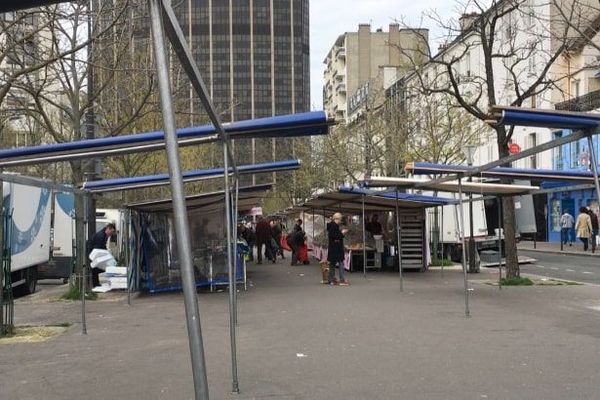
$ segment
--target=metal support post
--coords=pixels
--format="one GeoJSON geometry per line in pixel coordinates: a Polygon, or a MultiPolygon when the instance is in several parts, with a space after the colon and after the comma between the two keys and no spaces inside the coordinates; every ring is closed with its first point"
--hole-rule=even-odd
{"type": "MultiPolygon", "coordinates": [[[[87,290],[88,283],[87,274],[87,266],[89,261],[87,255],[86,241],[83,237],[79,239],[78,248],[82,255],[81,259],[82,263],[81,268],[81,298],[82,310],[81,308],[82,316],[82,334],[87,335],[86,309],[86,301],[85,297],[87,290]]],[[[85,222],[89,212],[89,200],[88,196],[80,195],[83,202],[84,210],[84,214],[79,217],[79,222],[82,226],[82,231],[86,232],[85,222]]]]}
{"type": "MultiPolygon", "coordinates": [[[[363,194],[362,199],[362,222],[363,244],[363,275],[366,280],[367,255],[366,257],[366,233],[365,212],[365,197],[363,194]]],[[[343,265],[340,267],[343,268],[343,265]]]]}
{"type": "Polygon", "coordinates": [[[462,263],[464,278],[464,286],[465,308],[465,316],[468,317],[470,316],[469,304],[468,281],[467,272],[465,243],[464,224],[463,196],[462,189],[462,184],[460,176],[458,180],[459,198],[460,226],[460,234],[462,245],[462,263]]]}
{"type": "Polygon", "coordinates": [[[440,230],[441,232],[440,236],[441,250],[442,265],[441,266],[441,276],[443,279],[444,275],[444,264],[445,260],[444,243],[443,239],[444,237],[444,206],[441,206],[441,226],[440,230]]]}
{"type": "Polygon", "coordinates": [[[234,305],[233,309],[234,313],[234,322],[237,326],[238,321],[237,314],[238,309],[237,304],[237,258],[238,254],[237,247],[237,238],[238,232],[237,228],[238,222],[238,209],[239,187],[239,177],[235,176],[235,197],[233,202],[234,206],[232,207],[233,217],[233,253],[234,257],[233,266],[233,297],[234,305]]]}
{"type": "Polygon", "coordinates": [[[499,276],[498,280],[499,290],[503,289],[501,284],[502,280],[502,198],[498,196],[497,200],[498,204],[498,268],[499,276]]]}
{"type": "Polygon", "coordinates": [[[170,175],[173,204],[173,215],[177,241],[178,252],[180,256],[183,292],[191,357],[195,396],[196,400],[208,399],[209,395],[199,309],[191,253],[191,246],[179,154],[178,144],[175,130],[176,128],[172,103],[168,64],[166,57],[167,51],[164,39],[160,0],[148,0],[152,35],[158,79],[165,137],[166,150],[170,175]]]}
{"type": "MultiPolygon", "coordinates": [[[[229,281],[229,303],[230,325],[231,368],[232,370],[232,392],[239,393],[239,388],[237,372],[236,328],[236,284],[234,263],[236,263],[236,259],[232,244],[232,231],[231,227],[232,217],[232,211],[230,191],[229,174],[226,172],[224,182],[225,186],[224,190],[226,194],[225,196],[227,249],[227,257],[229,281]]],[[[229,171],[228,149],[229,143],[227,139],[223,143],[223,155],[225,171],[229,171]]]]}
{"type": "MultiPolygon", "coordinates": [[[[589,147],[591,166],[592,172],[593,170],[595,188],[597,197],[600,203],[600,183],[598,175],[598,169],[597,162],[593,140],[592,135],[594,134],[594,130],[590,130],[589,135],[587,138],[589,147]]],[[[593,232],[592,235],[592,252],[596,251],[595,250],[596,238],[593,232]]],[[[561,241],[562,244],[562,238],[561,241]]]]}
{"type": "Polygon", "coordinates": [[[402,256],[401,247],[402,249],[401,240],[401,232],[399,212],[399,206],[398,201],[399,196],[398,189],[396,189],[396,201],[395,208],[396,220],[397,242],[398,263],[399,269],[400,291],[403,292],[403,279],[402,256]]]}

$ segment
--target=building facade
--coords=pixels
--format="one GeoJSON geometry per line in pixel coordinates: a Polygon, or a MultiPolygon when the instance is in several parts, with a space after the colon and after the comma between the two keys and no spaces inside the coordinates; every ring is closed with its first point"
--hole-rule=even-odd
{"type": "Polygon", "coordinates": [[[399,48],[426,48],[428,37],[428,30],[400,29],[398,24],[390,24],[388,33],[379,28],[373,33],[369,24],[360,24],[357,32],[346,32],[338,37],[324,61],[326,68],[324,72],[323,101],[325,111],[334,118],[347,121],[355,108],[354,102],[350,103],[350,99],[364,98],[368,89],[372,92],[383,88],[384,84],[405,73],[409,64],[399,48]],[[374,83],[378,83],[378,87],[374,87],[374,83]],[[382,78],[385,73],[385,79],[382,78]]]}
{"type": "MultiPolygon", "coordinates": [[[[309,111],[310,107],[309,22],[309,0],[276,1],[272,0],[185,0],[178,3],[175,10],[214,103],[224,122],[235,121],[309,111]]],[[[246,164],[290,157],[294,153],[289,139],[237,141],[234,146],[238,163],[246,164]]],[[[202,110],[196,95],[190,91],[190,110],[192,115],[202,110]]]]}

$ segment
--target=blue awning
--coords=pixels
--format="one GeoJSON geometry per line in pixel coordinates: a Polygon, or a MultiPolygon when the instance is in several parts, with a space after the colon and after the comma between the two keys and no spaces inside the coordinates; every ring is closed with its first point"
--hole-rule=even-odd
{"type": "MultiPolygon", "coordinates": [[[[152,175],[91,181],[85,183],[82,188],[95,192],[110,192],[143,188],[166,185],[170,184],[170,177],[167,173],[166,174],[152,175]]],[[[299,160],[286,160],[266,163],[243,165],[237,167],[239,174],[251,174],[295,170],[299,168],[301,164],[299,160]]],[[[205,169],[189,171],[182,173],[184,182],[191,182],[221,177],[224,175],[224,168],[205,169]]],[[[230,173],[234,170],[230,169],[230,173]]]]}
{"type": "Polygon", "coordinates": [[[600,113],[588,113],[564,111],[536,109],[531,109],[515,107],[493,107],[493,117],[495,125],[510,125],[555,128],[588,129],[596,129],[600,124],[600,113]]]}
{"type": "MultiPolygon", "coordinates": [[[[562,181],[584,183],[594,183],[594,177],[592,171],[560,171],[544,169],[529,169],[502,167],[495,167],[476,175],[487,178],[507,178],[529,180],[562,181]]],[[[405,168],[407,172],[417,175],[434,175],[455,174],[467,171],[470,167],[462,165],[439,164],[423,162],[408,163],[405,168]]]]}
{"type": "Polygon", "coordinates": [[[0,13],[9,11],[25,9],[44,6],[50,5],[68,1],[66,0],[2,0],[0,3],[0,13]]]}
{"type": "MultiPolygon", "coordinates": [[[[160,150],[165,148],[164,135],[162,131],[151,132],[93,139],[54,144],[0,150],[0,167],[35,164],[80,159],[94,157],[102,157],[160,150]]],[[[330,122],[323,111],[318,111],[235,122],[223,125],[231,139],[272,138],[323,135],[328,133],[330,122]]],[[[212,124],[203,126],[177,129],[178,142],[180,146],[185,146],[213,142],[221,139],[212,124]]]]}
{"type": "Polygon", "coordinates": [[[453,200],[441,197],[414,194],[410,193],[391,191],[381,191],[355,187],[343,186],[339,188],[339,193],[350,193],[371,196],[375,196],[382,197],[387,199],[396,200],[396,199],[404,201],[421,203],[425,203],[431,206],[436,205],[447,204],[453,200]]]}

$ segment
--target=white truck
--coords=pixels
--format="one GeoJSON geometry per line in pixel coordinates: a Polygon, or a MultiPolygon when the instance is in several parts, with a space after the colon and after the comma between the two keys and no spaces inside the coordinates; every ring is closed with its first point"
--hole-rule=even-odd
{"type": "Polygon", "coordinates": [[[75,219],[74,196],[73,192],[54,192],[53,197],[53,202],[50,244],[51,242],[51,256],[49,262],[43,264],[38,267],[38,277],[41,279],[62,279],[66,282],[71,275],[73,267],[75,228],[75,219]]]}
{"type": "MultiPolygon", "coordinates": [[[[458,206],[454,205],[448,205],[437,210],[433,208],[428,209],[428,216],[427,221],[428,227],[428,231],[433,233],[435,217],[437,211],[437,219],[440,232],[439,237],[440,245],[443,246],[443,254],[455,261],[460,261],[462,258],[462,242],[460,236],[460,210],[458,206]]],[[[477,201],[473,203],[473,235],[478,251],[490,248],[497,248],[497,237],[489,235],[488,231],[484,201],[477,201]]],[[[467,241],[470,236],[469,209],[469,205],[466,201],[463,205],[463,211],[465,224],[464,229],[464,234],[467,241]]],[[[442,197],[448,197],[458,201],[458,194],[438,193],[437,196],[442,197]]],[[[474,198],[479,197],[476,194],[474,198]]]]}
{"type": "Polygon", "coordinates": [[[50,240],[52,193],[49,189],[34,186],[3,182],[3,202],[4,212],[10,216],[5,224],[4,237],[6,246],[10,248],[11,264],[11,273],[12,287],[18,292],[29,294],[35,292],[38,276],[38,266],[46,263],[50,260],[51,248],[50,240]]]}

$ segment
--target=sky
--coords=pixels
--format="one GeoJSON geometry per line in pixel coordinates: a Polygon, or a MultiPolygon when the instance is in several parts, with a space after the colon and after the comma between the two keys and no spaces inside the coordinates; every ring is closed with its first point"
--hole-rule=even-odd
{"type": "Polygon", "coordinates": [[[407,21],[413,27],[422,27],[430,29],[430,38],[432,37],[433,21],[422,19],[422,12],[435,9],[443,18],[458,17],[458,6],[454,1],[442,0],[426,0],[422,1],[408,0],[310,0],[310,43],[311,75],[311,109],[316,110],[322,109],[322,91],[324,66],[323,61],[339,35],[345,32],[357,31],[359,23],[370,23],[372,32],[379,28],[388,31],[389,24],[397,20],[407,21]]]}

